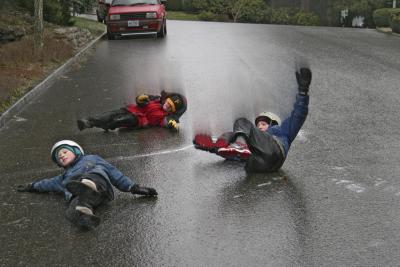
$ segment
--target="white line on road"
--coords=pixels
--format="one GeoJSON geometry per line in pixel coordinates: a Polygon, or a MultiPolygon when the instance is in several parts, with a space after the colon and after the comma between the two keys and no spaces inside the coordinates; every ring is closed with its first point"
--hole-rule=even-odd
{"type": "Polygon", "coordinates": [[[152,153],[142,154],[130,156],[120,156],[112,158],[108,158],[107,160],[112,161],[129,160],[139,158],[148,157],[157,155],[161,155],[179,152],[190,148],[194,146],[193,145],[189,145],[181,148],[170,150],[166,150],[152,153]]]}

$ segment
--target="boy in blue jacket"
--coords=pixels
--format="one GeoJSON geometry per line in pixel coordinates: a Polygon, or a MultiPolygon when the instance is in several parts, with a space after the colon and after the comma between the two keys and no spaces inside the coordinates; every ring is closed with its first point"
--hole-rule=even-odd
{"type": "Polygon", "coordinates": [[[262,113],[256,119],[256,127],[248,120],[244,118],[237,119],[234,124],[233,132],[228,132],[224,134],[214,142],[210,136],[202,134],[196,135],[193,141],[195,148],[215,153],[225,158],[232,159],[237,159],[246,161],[245,169],[249,172],[273,172],[278,170],[283,164],[286,158],[291,144],[297,135],[303,124],[308,114],[309,97],[308,93],[311,82],[312,76],[311,70],[307,68],[302,68],[295,73],[298,85],[298,92],[293,110],[290,116],[281,123],[279,117],[272,113],[262,113]]]}
{"type": "Polygon", "coordinates": [[[85,155],[81,146],[75,142],[70,140],[63,140],[56,143],[51,150],[51,158],[56,164],[64,169],[63,174],[47,179],[45,179],[22,185],[17,185],[17,191],[22,192],[56,192],[63,193],[66,200],[70,203],[65,216],[73,223],[84,228],[90,229],[98,226],[100,222],[100,218],[93,214],[93,209],[114,199],[114,193],[113,186],[117,187],[120,191],[127,192],[134,194],[149,196],[156,196],[157,193],[155,189],[141,186],[135,183],[128,177],[123,174],[115,167],[97,155],[85,155]]]}

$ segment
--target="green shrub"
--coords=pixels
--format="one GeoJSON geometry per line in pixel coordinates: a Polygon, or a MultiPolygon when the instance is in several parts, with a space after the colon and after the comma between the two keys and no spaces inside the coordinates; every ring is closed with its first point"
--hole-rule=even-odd
{"type": "Polygon", "coordinates": [[[64,25],[72,25],[72,22],[70,21],[71,17],[70,6],[70,1],[68,0],[62,0],[60,1],[61,7],[61,16],[59,22],[59,24],[64,25]]]}
{"type": "Polygon", "coordinates": [[[398,33],[400,34],[400,13],[396,13],[398,14],[393,14],[391,17],[391,27],[393,32],[398,33]]]}
{"type": "MultiPolygon", "coordinates": [[[[71,0],[43,0],[43,18],[45,21],[57,24],[64,25],[70,24],[70,17],[71,17],[69,8],[71,4],[71,0]]],[[[15,0],[14,4],[23,10],[29,11],[32,16],[34,15],[34,1],[30,0],[15,0]]],[[[11,0],[6,0],[9,1],[11,0]]]]}
{"type": "Polygon", "coordinates": [[[320,24],[320,18],[316,15],[310,12],[301,11],[297,13],[296,13],[294,17],[294,20],[296,25],[309,26],[319,26],[320,24]]]}
{"type": "Polygon", "coordinates": [[[316,26],[320,25],[320,18],[312,12],[301,11],[297,9],[289,8],[273,8],[271,9],[266,9],[264,13],[266,17],[265,17],[264,21],[269,23],[276,24],[296,25],[311,26],[316,26]]]}
{"type": "Polygon", "coordinates": [[[231,20],[227,14],[217,14],[216,21],[221,22],[227,22],[231,21],[231,20]]]}
{"type": "Polygon", "coordinates": [[[217,19],[217,14],[207,11],[202,11],[204,12],[201,12],[198,16],[200,20],[207,21],[216,21],[217,19]]]}
{"type": "Polygon", "coordinates": [[[199,20],[198,15],[198,14],[186,12],[180,11],[168,11],[167,18],[173,20],[184,20],[197,21],[199,20]]]}
{"type": "Polygon", "coordinates": [[[225,14],[216,14],[212,12],[208,11],[203,11],[205,12],[201,12],[198,16],[199,20],[206,21],[212,21],[225,22],[230,21],[229,16],[225,14]]]}
{"type": "Polygon", "coordinates": [[[47,22],[58,23],[61,19],[61,7],[58,2],[58,1],[51,0],[49,1],[45,1],[43,4],[43,14],[44,20],[49,21],[47,22]]]}
{"type": "Polygon", "coordinates": [[[285,8],[273,8],[270,14],[271,16],[269,20],[271,23],[276,24],[294,24],[294,18],[293,20],[294,15],[299,11],[297,9],[285,8]]]}
{"type": "Polygon", "coordinates": [[[183,8],[183,11],[189,12],[193,12],[194,10],[193,4],[192,1],[185,1],[182,8],[183,8]]]}
{"type": "Polygon", "coordinates": [[[390,24],[390,19],[391,13],[389,8],[381,8],[383,9],[378,9],[374,11],[373,16],[374,22],[377,27],[388,27],[390,24]]]}
{"type": "Polygon", "coordinates": [[[392,14],[395,14],[400,13],[400,8],[392,9],[394,8],[381,8],[383,9],[378,9],[374,11],[373,15],[373,19],[376,26],[377,27],[389,27],[391,23],[391,18],[392,14]]]}
{"type": "Polygon", "coordinates": [[[183,9],[182,2],[181,0],[168,0],[166,4],[166,6],[167,10],[180,11],[184,10],[183,9]]]}
{"type": "Polygon", "coordinates": [[[267,7],[264,1],[262,0],[248,0],[248,2],[241,9],[239,13],[236,13],[236,19],[237,21],[248,22],[252,22],[259,23],[264,21],[265,14],[265,10],[267,7]]]}

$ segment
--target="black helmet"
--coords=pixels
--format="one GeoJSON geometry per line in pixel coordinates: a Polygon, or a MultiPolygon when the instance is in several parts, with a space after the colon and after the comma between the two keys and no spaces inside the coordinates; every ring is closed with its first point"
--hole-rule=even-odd
{"type": "Polygon", "coordinates": [[[184,101],[181,96],[177,94],[175,94],[168,96],[165,100],[165,102],[169,103],[171,107],[173,113],[183,108],[185,104],[184,101]]]}

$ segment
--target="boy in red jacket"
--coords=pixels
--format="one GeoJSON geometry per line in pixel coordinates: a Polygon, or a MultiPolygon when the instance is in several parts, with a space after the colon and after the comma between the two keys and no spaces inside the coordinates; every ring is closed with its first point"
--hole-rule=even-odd
{"type": "Polygon", "coordinates": [[[149,95],[143,94],[136,97],[136,104],[130,104],[120,109],[107,112],[99,116],[90,117],[78,120],[77,123],[80,130],[88,128],[96,127],[104,129],[106,131],[118,128],[134,128],[132,129],[142,128],[150,126],[155,126],[164,127],[178,131],[179,129],[179,119],[187,109],[187,102],[185,97],[177,93],[168,93],[162,90],[161,95],[149,95]]]}

